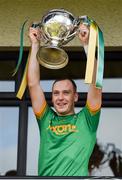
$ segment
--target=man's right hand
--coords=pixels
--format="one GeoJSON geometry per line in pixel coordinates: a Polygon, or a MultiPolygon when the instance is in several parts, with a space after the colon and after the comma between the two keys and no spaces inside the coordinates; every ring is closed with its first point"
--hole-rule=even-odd
{"type": "Polygon", "coordinates": [[[31,44],[38,44],[39,45],[40,44],[41,36],[41,29],[38,27],[35,28],[31,27],[29,29],[29,34],[28,34],[31,44]]]}

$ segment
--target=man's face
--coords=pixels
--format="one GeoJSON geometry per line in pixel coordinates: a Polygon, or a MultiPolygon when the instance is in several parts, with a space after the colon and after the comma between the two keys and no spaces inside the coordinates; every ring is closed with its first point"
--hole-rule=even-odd
{"type": "Polygon", "coordinates": [[[52,94],[52,101],[55,109],[59,115],[69,115],[74,113],[74,101],[75,103],[78,99],[78,94],[76,93],[72,84],[69,80],[63,80],[56,82],[53,87],[52,94]]]}

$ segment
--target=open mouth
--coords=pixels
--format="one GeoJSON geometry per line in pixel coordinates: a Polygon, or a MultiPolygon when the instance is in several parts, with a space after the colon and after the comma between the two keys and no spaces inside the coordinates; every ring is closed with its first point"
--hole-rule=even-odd
{"type": "Polygon", "coordinates": [[[67,104],[68,103],[57,103],[57,106],[61,108],[65,107],[67,104]]]}

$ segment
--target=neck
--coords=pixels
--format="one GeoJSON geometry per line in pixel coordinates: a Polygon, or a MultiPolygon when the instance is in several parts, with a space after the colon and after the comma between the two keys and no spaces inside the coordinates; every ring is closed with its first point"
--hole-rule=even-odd
{"type": "Polygon", "coordinates": [[[64,113],[66,112],[62,113],[57,112],[58,115],[61,116],[73,115],[75,112],[73,111],[69,113],[64,113]]]}

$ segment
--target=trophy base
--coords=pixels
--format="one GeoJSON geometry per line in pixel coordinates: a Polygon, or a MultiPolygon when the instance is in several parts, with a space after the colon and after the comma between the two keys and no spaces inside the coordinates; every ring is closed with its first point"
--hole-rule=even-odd
{"type": "Polygon", "coordinates": [[[51,69],[58,69],[62,68],[66,66],[68,62],[68,56],[67,54],[63,49],[55,47],[40,47],[37,53],[37,59],[40,64],[45,67],[51,69]]]}

